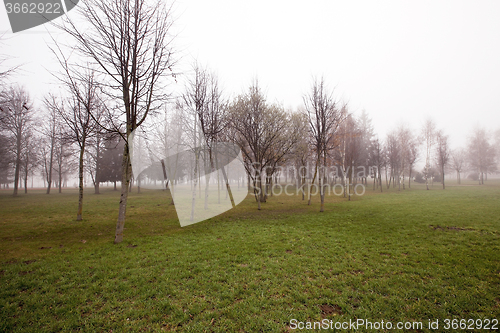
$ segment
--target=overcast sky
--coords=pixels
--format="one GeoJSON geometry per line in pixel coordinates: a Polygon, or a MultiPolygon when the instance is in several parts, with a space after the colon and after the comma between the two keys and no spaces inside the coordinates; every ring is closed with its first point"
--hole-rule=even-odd
{"type": "MultiPolygon", "coordinates": [[[[382,135],[404,122],[417,131],[429,115],[451,136],[453,146],[465,145],[467,136],[476,125],[492,130],[500,128],[500,1],[311,1],[304,2],[261,0],[246,1],[230,0],[177,0],[174,6],[176,19],[175,28],[178,35],[175,44],[181,55],[184,69],[195,59],[216,71],[228,94],[235,95],[244,91],[254,78],[258,79],[271,102],[277,102],[288,108],[295,108],[302,104],[302,97],[308,90],[314,77],[323,77],[338,99],[349,103],[350,109],[358,115],[364,108],[373,120],[376,132],[382,135]]],[[[12,79],[26,86],[36,99],[57,88],[49,72],[58,69],[46,44],[50,39],[47,25],[12,35],[4,6],[0,10],[0,31],[6,32],[7,40],[0,53],[15,57],[10,64],[24,63],[23,72],[12,79]]]]}

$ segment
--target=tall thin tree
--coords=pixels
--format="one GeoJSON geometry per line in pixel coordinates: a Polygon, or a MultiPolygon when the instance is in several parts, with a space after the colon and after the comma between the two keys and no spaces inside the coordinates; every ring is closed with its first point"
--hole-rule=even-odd
{"type": "Polygon", "coordinates": [[[171,42],[173,38],[170,33],[172,22],[171,7],[166,7],[163,3],[143,0],[85,0],[80,2],[79,13],[85,23],[84,28],[68,20],[60,27],[75,39],[77,51],[97,65],[104,77],[103,88],[110,96],[121,99],[123,103],[120,113],[114,120],[112,128],[120,133],[125,142],[122,165],[122,187],[115,236],[115,243],[122,242],[124,229],[129,186],[132,174],[128,139],[130,134],[145,121],[149,114],[162,104],[167,96],[165,89],[165,79],[168,74],[175,75],[171,70],[174,63],[171,42]]]}
{"type": "Polygon", "coordinates": [[[15,156],[14,193],[13,191],[13,196],[17,196],[19,183],[24,140],[27,136],[30,126],[32,120],[33,106],[30,96],[24,88],[17,86],[13,86],[0,94],[0,129],[9,134],[13,140],[13,149],[15,156]]]}

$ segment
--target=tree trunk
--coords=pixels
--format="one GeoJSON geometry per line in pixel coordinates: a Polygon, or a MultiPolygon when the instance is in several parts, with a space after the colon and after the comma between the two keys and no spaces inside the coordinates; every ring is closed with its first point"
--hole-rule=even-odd
{"type": "Polygon", "coordinates": [[[192,193],[192,203],[190,219],[192,222],[194,219],[194,214],[196,199],[196,195],[198,179],[198,155],[197,148],[195,148],[195,164],[193,181],[194,181],[192,193]]]}
{"type": "Polygon", "coordinates": [[[385,177],[387,189],[389,189],[390,185],[388,181],[388,176],[387,165],[385,168],[385,177]]]}
{"type": "Polygon", "coordinates": [[[442,181],[443,189],[445,189],[445,180],[444,165],[442,168],[442,181]]]}
{"type": "Polygon", "coordinates": [[[58,182],[59,180],[58,187],[58,192],[61,193],[62,193],[62,165],[61,163],[59,168],[58,175],[58,182]]]}
{"type": "Polygon", "coordinates": [[[425,177],[425,179],[426,189],[429,190],[428,177],[428,171],[426,166],[425,177]]]}
{"type": "Polygon", "coordinates": [[[25,171],[24,184],[24,190],[25,194],[27,194],[28,182],[28,166],[29,162],[28,161],[28,157],[26,157],[25,171]]]}
{"type": "MultiPolygon", "coordinates": [[[[221,166],[223,167],[221,169],[223,177],[226,184],[226,190],[227,190],[226,194],[229,198],[232,206],[234,209],[235,205],[234,200],[230,186],[228,179],[227,172],[226,174],[225,166],[221,166]]],[[[259,205],[260,207],[260,204],[259,205]]]]}
{"type": "Polygon", "coordinates": [[[96,159],[95,174],[94,193],[95,194],[100,194],[100,177],[99,173],[100,167],[100,137],[99,133],[97,133],[96,144],[96,159]]]}
{"type": "Polygon", "coordinates": [[[318,160],[316,163],[315,172],[312,181],[309,185],[308,198],[308,205],[311,205],[311,194],[312,186],[314,183],[317,174],[318,164],[318,160]]]}
{"type": "Polygon", "coordinates": [[[321,201],[320,208],[320,212],[324,212],[324,207],[325,191],[324,187],[326,178],[326,169],[325,171],[326,165],[326,151],[325,153],[322,171],[320,175],[321,179],[320,188],[320,197],[321,201]]]}
{"type": "Polygon", "coordinates": [[[84,157],[85,143],[83,142],[80,152],[79,161],[79,199],[77,217],[77,221],[81,221],[82,219],[83,203],[83,193],[84,185],[83,181],[84,175],[84,157]]]}
{"type": "Polygon", "coordinates": [[[260,171],[259,173],[256,177],[257,180],[255,181],[254,182],[254,191],[258,205],[258,210],[261,210],[261,203],[260,198],[262,194],[261,178],[260,171]],[[257,188],[259,189],[259,190],[257,194],[257,188]],[[258,182],[258,187],[255,186],[255,184],[256,186],[258,182]]]}
{"type": "Polygon", "coordinates": [[[128,143],[125,143],[123,156],[122,163],[122,173],[121,196],[119,206],[119,214],[117,222],[115,235],[115,239],[114,244],[122,242],[123,238],[124,226],[126,214],[126,208],[129,190],[129,186],[131,177],[131,173],[132,169],[128,147],[128,143]]]}
{"type": "Polygon", "coordinates": [[[22,134],[19,129],[17,132],[16,144],[17,148],[16,155],[15,174],[14,183],[14,189],[13,196],[17,196],[18,194],[19,178],[20,174],[21,156],[20,158],[21,152],[21,136],[22,134]]]}
{"type": "Polygon", "coordinates": [[[305,193],[304,188],[306,183],[306,179],[305,170],[302,172],[301,179],[301,185],[302,199],[304,202],[305,198],[305,193]]]}
{"type": "Polygon", "coordinates": [[[409,170],[408,185],[409,190],[411,187],[411,177],[412,169],[410,166],[409,170]]]}
{"type": "Polygon", "coordinates": [[[50,155],[48,172],[47,185],[47,189],[46,194],[50,194],[51,187],[52,181],[52,177],[53,159],[53,151],[55,142],[55,139],[53,139],[52,138],[51,143],[50,155]]]}
{"type": "Polygon", "coordinates": [[[380,191],[383,192],[382,180],[381,175],[380,169],[379,168],[379,173],[378,173],[379,175],[379,179],[378,177],[379,181],[380,191]]]}

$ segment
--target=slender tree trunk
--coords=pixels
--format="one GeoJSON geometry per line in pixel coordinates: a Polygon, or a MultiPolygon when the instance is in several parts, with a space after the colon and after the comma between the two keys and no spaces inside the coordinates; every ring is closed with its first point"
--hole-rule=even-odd
{"type": "Polygon", "coordinates": [[[412,167],[410,167],[409,170],[408,185],[409,190],[411,187],[411,181],[412,167]]]}
{"type": "Polygon", "coordinates": [[[324,186],[326,178],[326,169],[325,171],[326,165],[326,152],[324,156],[324,157],[322,174],[320,174],[321,179],[320,190],[321,203],[320,208],[320,212],[324,212],[324,208],[325,192],[324,186]]]}
{"type": "Polygon", "coordinates": [[[22,134],[19,129],[17,132],[16,145],[16,150],[17,148],[16,155],[15,173],[14,184],[14,189],[13,196],[17,196],[18,194],[19,179],[20,173],[21,159],[20,154],[21,156],[21,136],[22,134]]]}
{"type": "Polygon", "coordinates": [[[387,165],[385,168],[385,177],[387,189],[389,189],[390,185],[388,181],[388,176],[387,165]]]}
{"type": "Polygon", "coordinates": [[[388,186],[387,188],[389,189],[391,185],[391,181],[392,182],[394,177],[393,176],[393,170],[391,167],[391,172],[390,174],[388,186]]]}
{"type": "MultiPolygon", "coordinates": [[[[235,205],[234,200],[228,178],[227,174],[225,168],[225,166],[224,165],[221,169],[224,180],[226,184],[226,190],[227,190],[226,194],[229,198],[232,206],[234,209],[235,205]]],[[[228,170],[227,172],[229,172],[229,167],[228,165],[228,170]]]]}
{"type": "Polygon", "coordinates": [[[77,217],[77,221],[81,221],[82,219],[83,203],[83,193],[84,185],[83,181],[84,175],[84,159],[85,141],[83,140],[82,146],[80,151],[79,162],[79,199],[77,217]]]}
{"type": "MultiPolygon", "coordinates": [[[[214,163],[211,150],[210,150],[208,154],[209,163],[210,167],[210,171],[209,173],[205,175],[205,190],[204,209],[207,210],[208,208],[208,204],[209,188],[210,178],[213,171],[214,173],[214,163]]],[[[206,152],[205,153],[205,162],[207,158],[206,152]]]]}
{"type": "Polygon", "coordinates": [[[115,238],[115,244],[122,242],[123,238],[124,226],[126,214],[126,209],[129,190],[129,186],[131,177],[131,172],[132,170],[130,158],[128,146],[128,143],[125,143],[123,156],[122,163],[122,175],[121,194],[119,206],[119,214],[116,227],[115,238]]]}
{"type": "Polygon", "coordinates": [[[378,172],[379,177],[379,181],[380,191],[383,192],[383,188],[381,175],[380,168],[379,169],[379,174],[378,172]]]}
{"type": "MultiPolygon", "coordinates": [[[[257,193],[256,197],[258,205],[258,210],[261,210],[261,200],[260,198],[262,194],[261,176],[260,171],[259,173],[256,178],[257,178],[257,181],[258,185],[259,193],[257,193]]],[[[257,191],[257,187],[256,189],[254,185],[254,191],[257,191]]]]}
{"type": "MultiPolygon", "coordinates": [[[[194,219],[194,213],[196,201],[196,196],[198,181],[199,180],[198,175],[198,164],[199,154],[197,146],[196,137],[195,135],[195,160],[194,171],[193,180],[194,182],[192,190],[192,200],[190,220],[193,221],[194,219]]],[[[195,134],[196,132],[196,124],[195,126],[195,134]]]]}
{"type": "Polygon", "coordinates": [[[98,132],[97,136],[96,141],[96,158],[95,175],[94,190],[94,194],[100,194],[100,177],[99,173],[100,167],[100,136],[98,132]]]}
{"type": "Polygon", "coordinates": [[[378,176],[377,172],[374,172],[374,176],[373,187],[373,191],[377,190],[376,189],[376,184],[378,180],[377,176],[378,178],[378,176]]]}
{"type": "Polygon", "coordinates": [[[319,162],[318,160],[316,163],[315,172],[312,181],[309,185],[308,198],[308,205],[311,205],[311,194],[312,186],[314,183],[317,175],[317,171],[319,162]]]}
{"type": "Polygon", "coordinates": [[[442,181],[443,189],[445,189],[445,176],[444,169],[443,167],[442,174],[442,181]]]}
{"type": "Polygon", "coordinates": [[[275,182],[273,182],[273,179],[272,174],[269,178],[269,189],[268,194],[270,191],[270,195],[272,198],[273,194],[273,188],[274,184],[278,181],[276,181],[277,177],[275,175],[275,182]]]}
{"type": "Polygon", "coordinates": [[[28,159],[28,155],[26,158],[25,170],[24,185],[24,190],[25,194],[27,194],[28,182],[28,166],[29,162],[28,159]]]}
{"type": "Polygon", "coordinates": [[[58,192],[61,193],[62,193],[62,161],[59,167],[58,174],[58,182],[59,180],[58,187],[58,192]]]}
{"type": "Polygon", "coordinates": [[[301,177],[301,185],[302,199],[304,202],[305,198],[305,193],[304,189],[306,181],[306,179],[305,170],[303,170],[301,177]]]}
{"type": "Polygon", "coordinates": [[[52,177],[53,159],[53,151],[55,142],[55,139],[52,139],[51,142],[50,156],[49,163],[48,174],[47,185],[47,189],[46,194],[50,194],[51,187],[52,181],[52,177]]]}
{"type": "Polygon", "coordinates": [[[425,177],[425,179],[426,189],[429,190],[428,175],[428,171],[426,166],[425,177]]]}

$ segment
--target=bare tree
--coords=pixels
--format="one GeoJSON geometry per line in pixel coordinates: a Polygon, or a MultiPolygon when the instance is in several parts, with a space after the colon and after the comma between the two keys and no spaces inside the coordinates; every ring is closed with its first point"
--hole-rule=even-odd
{"type": "Polygon", "coordinates": [[[10,141],[6,135],[0,134],[0,185],[4,185],[4,189],[10,183],[12,182],[12,163],[14,159],[10,150],[9,151],[10,141]]]}
{"type": "MultiPolygon", "coordinates": [[[[71,143],[76,143],[79,148],[79,164],[78,168],[79,186],[79,197],[77,215],[77,221],[82,221],[83,203],[84,177],[84,158],[89,141],[94,138],[97,142],[97,154],[96,161],[98,161],[101,129],[99,122],[101,122],[103,110],[102,103],[98,93],[98,85],[96,76],[96,72],[89,64],[88,68],[78,72],[73,69],[61,53],[58,58],[62,68],[62,74],[56,77],[64,84],[70,95],[66,104],[58,103],[53,99],[48,101],[53,109],[56,110],[68,128],[67,135],[67,140],[71,143]]],[[[99,193],[98,188],[98,182],[94,179],[96,193],[99,193]]]]}
{"type": "Polygon", "coordinates": [[[25,194],[27,193],[28,183],[28,178],[31,173],[32,180],[33,182],[33,175],[34,171],[39,165],[40,160],[39,151],[38,153],[40,147],[37,143],[38,138],[35,137],[33,132],[30,130],[23,140],[23,148],[21,160],[21,169],[23,173],[24,183],[24,190],[25,194]]]}
{"type": "Polygon", "coordinates": [[[15,159],[14,190],[13,195],[17,197],[19,182],[23,149],[30,131],[30,126],[32,119],[33,107],[31,99],[26,91],[20,87],[11,87],[0,94],[0,129],[10,135],[12,139],[12,150],[14,151],[15,159]]]}
{"type": "Polygon", "coordinates": [[[448,142],[448,136],[444,134],[442,130],[436,131],[436,160],[437,164],[440,169],[440,171],[442,178],[442,184],[444,190],[445,188],[445,169],[448,165],[450,154],[450,150],[448,142]]]}
{"type": "MultiPolygon", "coordinates": [[[[320,212],[324,212],[324,206],[326,175],[327,159],[330,152],[336,147],[337,143],[335,140],[337,134],[337,130],[344,119],[344,116],[333,97],[333,92],[329,92],[325,85],[323,78],[313,82],[310,93],[303,98],[307,117],[309,122],[309,129],[312,140],[312,146],[316,155],[315,173],[313,177],[312,184],[315,180],[317,171],[320,170],[319,180],[321,205],[320,212]]],[[[309,205],[311,199],[309,198],[309,205]]]]}
{"type": "Polygon", "coordinates": [[[380,141],[378,137],[372,141],[372,143],[370,147],[369,160],[373,168],[374,186],[374,191],[379,185],[381,193],[383,191],[381,173],[382,173],[382,169],[385,165],[385,152],[383,146],[380,141]]]}
{"type": "Polygon", "coordinates": [[[67,133],[62,132],[58,137],[56,141],[56,148],[54,151],[54,168],[56,172],[58,177],[57,179],[58,193],[62,193],[62,187],[65,186],[64,183],[67,179],[67,175],[71,170],[73,165],[72,164],[70,158],[73,154],[73,151],[70,142],[67,138],[68,137],[67,133]]]}
{"type": "Polygon", "coordinates": [[[354,183],[356,176],[355,169],[360,157],[361,149],[361,138],[362,136],[360,128],[358,126],[357,121],[352,114],[348,113],[345,107],[342,109],[346,117],[343,121],[339,129],[337,156],[337,163],[341,166],[342,176],[342,180],[344,187],[344,196],[351,200],[351,187],[354,183]]]}
{"type": "Polygon", "coordinates": [[[405,189],[405,172],[408,171],[408,186],[411,187],[411,176],[413,169],[418,157],[418,146],[417,139],[414,137],[413,132],[409,127],[405,125],[401,125],[398,129],[397,133],[398,141],[399,148],[398,149],[400,156],[399,160],[400,164],[398,168],[399,175],[398,180],[398,185],[400,188],[402,183],[403,189],[405,189]]]}
{"type": "Polygon", "coordinates": [[[370,165],[370,159],[372,151],[373,140],[374,136],[374,131],[371,118],[370,118],[365,110],[362,110],[361,114],[358,120],[358,127],[360,131],[360,148],[358,160],[358,167],[363,169],[361,181],[367,184],[367,180],[368,172],[373,165],[370,165]]]}
{"type": "Polygon", "coordinates": [[[494,148],[489,142],[489,137],[486,131],[481,128],[476,128],[472,136],[469,140],[468,151],[468,155],[469,164],[474,170],[478,172],[479,178],[479,184],[484,184],[484,178],[486,173],[494,171],[496,166],[495,159],[495,152],[494,148]]]}
{"type": "Polygon", "coordinates": [[[408,187],[411,188],[412,173],[415,164],[418,160],[419,156],[419,146],[418,139],[414,136],[412,134],[408,143],[408,167],[409,171],[408,178],[408,187]]]}
{"type": "Polygon", "coordinates": [[[157,2],[138,0],[129,1],[123,0],[86,0],[79,4],[79,13],[87,25],[85,29],[80,29],[70,20],[60,27],[76,39],[76,48],[81,54],[97,64],[105,78],[102,88],[111,96],[120,98],[123,102],[123,109],[120,116],[115,118],[113,129],[120,132],[125,142],[122,167],[122,187],[115,236],[115,243],[122,242],[125,221],[128,190],[132,174],[128,138],[131,133],[145,121],[148,115],[163,103],[166,97],[164,79],[173,67],[170,29],[172,24],[170,9],[157,2]],[[123,126],[117,122],[124,120],[123,126]]]}
{"type": "Polygon", "coordinates": [[[396,177],[399,177],[400,172],[399,170],[401,163],[401,155],[400,146],[398,140],[397,133],[392,132],[387,135],[385,145],[385,149],[387,153],[387,159],[388,165],[390,169],[390,173],[389,182],[386,181],[387,185],[387,189],[389,189],[392,181],[393,187],[397,186],[396,185],[396,177]]]}
{"type": "Polygon", "coordinates": [[[497,129],[494,133],[494,147],[497,147],[494,150],[496,162],[496,169],[497,171],[500,170],[500,129],[497,129]]]}
{"type": "Polygon", "coordinates": [[[290,116],[279,105],[268,105],[265,98],[260,89],[256,81],[249,89],[248,93],[237,97],[230,107],[230,112],[231,126],[234,130],[234,142],[241,147],[246,170],[252,179],[255,198],[258,204],[258,209],[261,210],[261,202],[265,202],[267,197],[262,185],[262,178],[265,174],[268,167],[272,169],[273,164],[277,164],[281,162],[286,154],[291,150],[296,140],[296,136],[289,135],[294,130],[289,128],[290,120],[290,116]]]}
{"type": "Polygon", "coordinates": [[[398,129],[397,133],[399,156],[399,161],[400,165],[398,167],[398,186],[400,190],[403,183],[403,189],[405,189],[405,172],[408,165],[410,150],[411,135],[411,131],[406,125],[401,125],[398,129]]]}
{"type": "Polygon", "coordinates": [[[434,121],[429,117],[425,122],[422,131],[422,135],[425,146],[426,152],[426,157],[424,170],[424,174],[427,191],[429,189],[428,181],[429,177],[429,173],[431,166],[432,156],[432,152],[434,145],[435,141],[435,137],[436,127],[434,121]]]}
{"type": "MultiPolygon", "coordinates": [[[[185,92],[182,99],[189,112],[195,117],[187,121],[193,122],[194,127],[187,124],[192,130],[194,135],[192,136],[195,140],[194,147],[196,150],[196,161],[202,157],[206,164],[212,171],[205,175],[205,190],[204,201],[205,209],[208,209],[208,192],[210,176],[218,167],[217,143],[221,141],[221,137],[229,122],[227,102],[223,99],[221,90],[216,75],[201,67],[197,63],[193,67],[194,76],[188,81],[185,92]],[[200,150],[198,146],[202,146],[208,148],[200,150]],[[198,123],[200,128],[196,130],[198,123]]],[[[232,195],[225,168],[221,168],[226,186],[227,192],[232,203],[234,204],[232,195]]],[[[195,162],[195,174],[198,173],[198,162],[195,162]]],[[[192,199],[195,200],[195,192],[192,199]]]]}
{"type": "Polygon", "coordinates": [[[297,183],[297,188],[300,188],[302,195],[302,200],[305,200],[305,193],[304,189],[307,172],[307,164],[311,154],[311,150],[309,148],[309,139],[308,134],[309,124],[308,119],[304,111],[302,110],[292,114],[292,122],[294,123],[294,127],[297,128],[298,138],[290,153],[291,157],[294,161],[296,171],[297,183]]]}
{"type": "Polygon", "coordinates": [[[62,143],[63,138],[62,121],[59,111],[63,107],[62,102],[58,98],[51,94],[49,94],[44,100],[44,104],[48,113],[45,121],[42,126],[42,132],[44,136],[42,151],[42,158],[44,174],[44,177],[47,182],[47,187],[46,194],[50,194],[53,180],[53,174],[55,158],[57,149],[62,143]]]}
{"type": "Polygon", "coordinates": [[[461,184],[461,177],[460,175],[464,168],[465,168],[466,158],[466,151],[463,149],[456,149],[451,152],[451,161],[453,169],[456,171],[457,175],[457,184],[461,184]]]}

